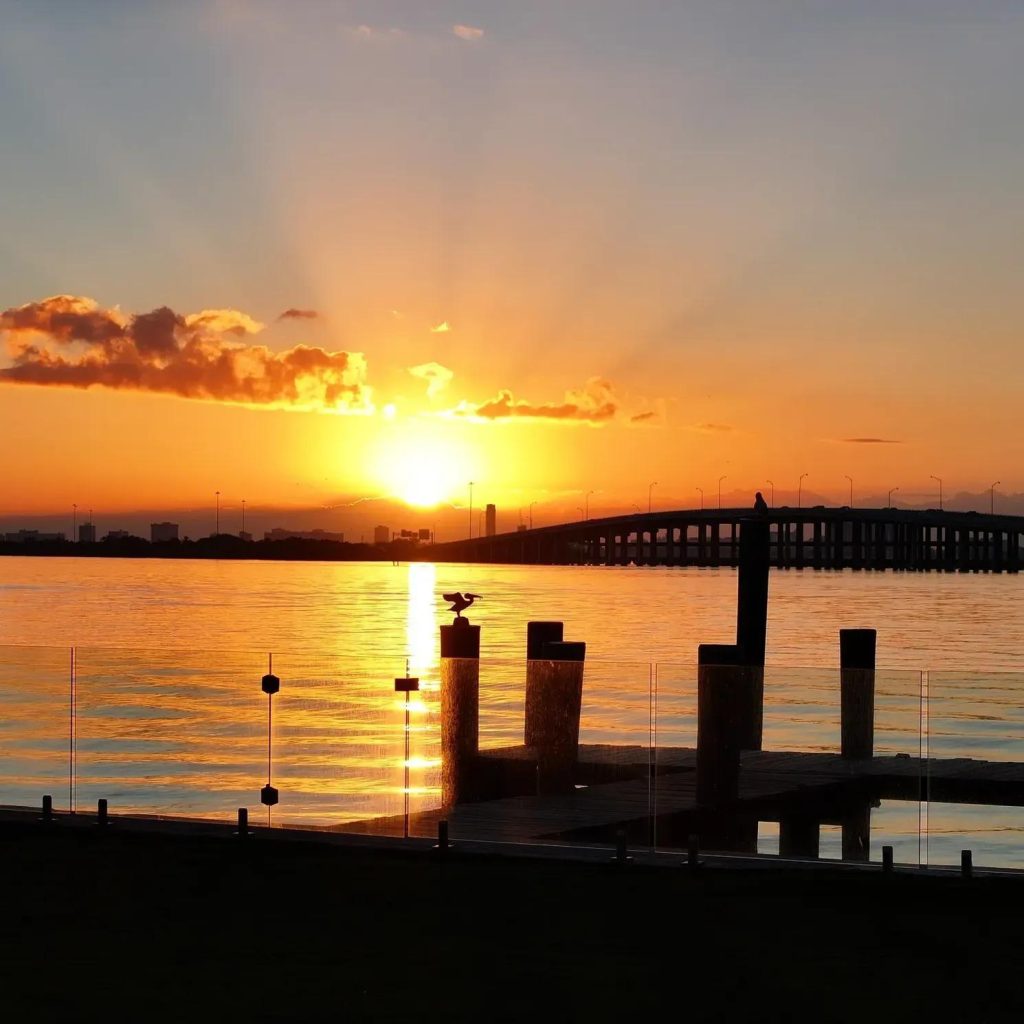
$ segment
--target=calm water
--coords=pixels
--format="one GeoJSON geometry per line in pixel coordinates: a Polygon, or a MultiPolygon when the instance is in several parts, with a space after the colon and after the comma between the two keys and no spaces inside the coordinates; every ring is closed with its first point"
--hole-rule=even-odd
{"type": "MultiPolygon", "coordinates": [[[[246,803],[261,814],[254,795],[267,776],[267,702],[257,683],[271,651],[283,687],[274,704],[272,775],[282,794],[276,821],[334,824],[401,812],[405,796],[404,707],[391,690],[391,678],[409,668],[423,679],[423,691],[411,706],[409,787],[412,809],[436,806],[438,795],[438,625],[450,620],[440,592],[465,589],[484,595],[470,615],[482,626],[481,743],[490,747],[521,742],[524,631],[529,618],[558,618],[566,623],[566,636],[589,644],[581,740],[662,748],[695,745],[695,657],[698,643],[733,639],[737,574],[730,570],[4,558],[0,571],[0,802],[35,802],[43,791],[84,808],[103,795],[116,807],[148,812],[226,816],[246,803]],[[69,652],[76,647],[75,767],[69,784],[69,652]]],[[[765,748],[832,751],[838,747],[838,629],[873,626],[879,634],[876,748],[879,752],[1024,760],[1024,579],[1008,576],[789,571],[772,573],[766,684],[765,748]]],[[[976,863],[1024,866],[1024,814],[1019,809],[950,807],[891,801],[872,812],[873,855],[884,841],[896,845],[897,860],[955,862],[963,846],[973,847],[976,863]]],[[[838,853],[838,833],[822,829],[822,854],[838,853]]],[[[777,828],[764,825],[761,846],[771,850],[777,828]]]]}

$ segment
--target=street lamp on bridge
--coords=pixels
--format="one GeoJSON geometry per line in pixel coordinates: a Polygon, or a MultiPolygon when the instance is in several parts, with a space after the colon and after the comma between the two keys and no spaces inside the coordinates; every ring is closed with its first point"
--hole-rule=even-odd
{"type": "Polygon", "coordinates": [[[652,510],[652,494],[653,488],[659,482],[655,481],[649,484],[649,492],[648,513],[650,514],[652,510]]]}
{"type": "Polygon", "coordinates": [[[722,475],[718,480],[718,507],[720,511],[722,507],[721,490],[721,485],[723,480],[727,479],[727,475],[722,475]]]}
{"type": "Polygon", "coordinates": [[[997,480],[990,485],[990,515],[994,514],[994,487],[1000,484],[1002,482],[997,480]]]}
{"type": "Polygon", "coordinates": [[[799,476],[798,485],[798,509],[801,508],[802,500],[802,482],[805,477],[810,474],[805,472],[799,476]]]}
{"type": "Polygon", "coordinates": [[[533,507],[539,502],[535,501],[529,504],[529,524],[531,531],[533,528],[533,507]]]}
{"type": "Polygon", "coordinates": [[[474,484],[473,480],[468,482],[469,494],[469,539],[472,539],[473,534],[472,530],[473,524],[473,488],[474,484]]]}
{"type": "Polygon", "coordinates": [[[845,479],[849,480],[849,507],[852,508],[853,506],[853,482],[852,478],[848,475],[844,474],[845,479]]]}
{"type": "Polygon", "coordinates": [[[774,506],[774,482],[770,479],[766,479],[766,481],[770,486],[771,490],[770,493],[771,495],[770,502],[772,509],[774,506]]]}
{"type": "Polygon", "coordinates": [[[939,486],[939,507],[941,511],[943,508],[943,482],[941,478],[934,475],[930,475],[930,478],[938,482],[939,486]]]}
{"type": "Polygon", "coordinates": [[[704,508],[704,490],[698,486],[697,489],[700,494],[700,508],[703,512],[704,508]]]}
{"type": "Polygon", "coordinates": [[[898,486],[891,488],[888,492],[888,496],[887,505],[888,509],[893,507],[892,501],[892,497],[893,493],[899,490],[898,486]]]}
{"type": "Polygon", "coordinates": [[[585,512],[584,507],[577,506],[577,509],[580,514],[581,520],[582,522],[585,517],[585,512]]]}

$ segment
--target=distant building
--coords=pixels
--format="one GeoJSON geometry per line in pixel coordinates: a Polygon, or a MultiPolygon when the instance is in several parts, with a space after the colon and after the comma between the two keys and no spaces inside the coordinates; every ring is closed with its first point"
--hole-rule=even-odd
{"type": "Polygon", "coordinates": [[[418,539],[422,542],[431,542],[432,538],[432,534],[430,528],[421,528],[418,532],[418,539]]]}
{"type": "Polygon", "coordinates": [[[384,525],[379,525],[374,528],[374,544],[388,544],[391,538],[389,526],[384,525]]]}
{"type": "Polygon", "coordinates": [[[344,534],[340,532],[331,532],[318,529],[307,531],[290,530],[281,528],[276,528],[264,534],[264,541],[310,540],[317,541],[330,541],[338,543],[344,543],[344,534]]]}
{"type": "Polygon", "coordinates": [[[29,543],[52,542],[60,542],[65,540],[65,534],[62,532],[54,532],[50,533],[24,529],[16,532],[3,534],[2,539],[7,543],[29,543]]]}
{"type": "Polygon", "coordinates": [[[106,542],[129,539],[133,536],[129,531],[123,530],[111,530],[103,537],[103,541],[106,542]]]}
{"type": "Polygon", "coordinates": [[[95,524],[91,523],[80,524],[78,531],[78,542],[82,544],[91,544],[96,542],[97,537],[95,524]]]}
{"type": "Polygon", "coordinates": [[[517,532],[526,532],[528,528],[526,524],[520,523],[517,528],[517,532]]]}
{"type": "Polygon", "coordinates": [[[495,536],[496,532],[496,505],[487,503],[485,511],[485,535],[489,537],[495,536]]]}
{"type": "Polygon", "coordinates": [[[241,531],[238,535],[239,539],[244,542],[249,543],[253,541],[253,536],[250,532],[246,531],[241,531]]]}
{"type": "Polygon", "coordinates": [[[151,523],[150,531],[152,543],[159,543],[171,541],[177,541],[179,538],[179,524],[170,522],[162,522],[158,523],[151,523]]]}

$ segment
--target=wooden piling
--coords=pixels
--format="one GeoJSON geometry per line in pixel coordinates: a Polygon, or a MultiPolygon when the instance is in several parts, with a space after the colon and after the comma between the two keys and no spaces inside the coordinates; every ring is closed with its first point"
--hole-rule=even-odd
{"type": "Polygon", "coordinates": [[[820,823],[812,817],[801,815],[795,815],[791,817],[784,817],[780,823],[780,835],[779,852],[780,856],[815,858],[819,857],[820,823]]]}
{"type": "Polygon", "coordinates": [[[873,732],[875,679],[876,631],[872,629],[845,629],[840,631],[841,756],[850,759],[864,759],[873,757],[873,732]]]}
{"type": "Polygon", "coordinates": [[[441,651],[440,675],[441,683],[441,706],[442,804],[445,808],[473,799],[476,791],[475,784],[476,761],[479,750],[479,673],[480,627],[472,625],[465,619],[457,618],[453,624],[440,627],[441,651]]]}
{"type": "Polygon", "coordinates": [[[865,862],[870,859],[870,804],[865,801],[862,805],[848,811],[843,817],[841,824],[841,856],[843,861],[858,861],[865,862]]]}
{"type": "Polygon", "coordinates": [[[525,694],[524,744],[532,748],[536,743],[536,722],[540,712],[540,677],[541,668],[539,664],[544,646],[549,642],[557,642],[563,640],[564,626],[562,622],[554,621],[532,621],[527,623],[527,655],[525,694]]]}
{"type": "Polygon", "coordinates": [[[737,664],[738,650],[735,645],[701,644],[698,649],[698,726],[696,768],[696,796],[698,804],[712,806],[735,801],[738,795],[740,755],[741,717],[740,708],[745,702],[745,677],[742,667],[737,664]]]}
{"type": "Polygon", "coordinates": [[[577,761],[586,645],[580,642],[548,641],[541,650],[542,658],[535,665],[535,697],[531,733],[537,760],[537,790],[541,795],[572,792],[577,761]]]}

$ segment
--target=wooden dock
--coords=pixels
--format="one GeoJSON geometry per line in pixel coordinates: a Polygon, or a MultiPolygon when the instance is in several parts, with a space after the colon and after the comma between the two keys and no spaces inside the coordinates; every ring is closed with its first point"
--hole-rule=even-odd
{"type": "MultiPolygon", "coordinates": [[[[786,828],[789,823],[837,825],[865,831],[864,817],[881,800],[927,800],[1024,807],[1024,763],[958,759],[923,759],[900,754],[860,760],[843,759],[839,754],[783,751],[749,751],[742,754],[738,800],[726,807],[702,808],[696,798],[696,749],[680,747],[659,749],[655,758],[642,746],[580,745],[575,789],[569,793],[539,796],[527,790],[536,768],[532,752],[523,746],[480,751],[481,774],[490,792],[507,794],[413,814],[410,819],[411,835],[434,835],[439,821],[447,819],[452,839],[517,842],[612,842],[623,829],[633,842],[648,843],[653,822],[660,845],[685,847],[689,835],[698,834],[705,847],[739,848],[750,844],[750,825],[771,820],[786,828]],[[744,823],[740,840],[727,824],[744,823]]],[[[391,833],[403,827],[400,816],[338,826],[343,830],[391,833]]]]}

